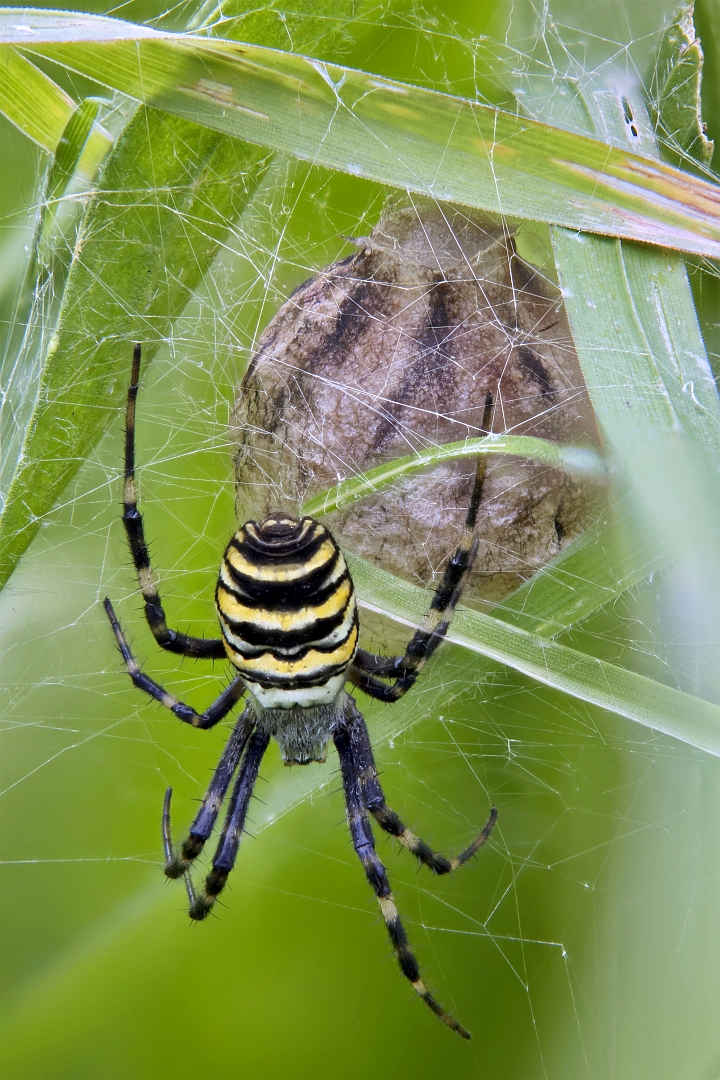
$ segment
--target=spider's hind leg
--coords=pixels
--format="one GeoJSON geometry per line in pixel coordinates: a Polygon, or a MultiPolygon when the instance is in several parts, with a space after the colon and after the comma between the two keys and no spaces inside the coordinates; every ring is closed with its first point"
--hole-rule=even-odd
{"type": "Polygon", "coordinates": [[[463,1038],[470,1039],[470,1033],[441,1006],[422,979],[417,960],[411,948],[391,891],[385,868],[376,853],[371,828],[362,799],[362,783],[352,751],[350,731],[344,724],[335,730],[333,738],[339,755],[347,810],[347,816],[354,848],[363,866],[366,877],[376,896],[401,972],[412,985],[416,992],[439,1019],[463,1038]]]}
{"type": "Polygon", "coordinates": [[[456,856],[449,859],[433,851],[424,841],[405,826],[394,811],[386,804],[381,791],[380,796],[368,801],[368,808],[376,821],[384,830],[398,839],[400,843],[418,858],[419,862],[427,866],[435,873],[441,875],[456,870],[471,858],[484,844],[494,827],[497,817],[497,810],[493,806],[488,820],[483,829],[471,844],[456,856]]]}
{"type": "Polygon", "coordinates": [[[190,918],[201,921],[209,915],[235,863],[251,797],[262,759],[269,742],[269,733],[257,727],[249,739],[246,751],[233,790],[223,830],[213,859],[212,868],[205,881],[202,893],[197,893],[192,887],[187,890],[190,900],[190,918]]]}
{"type": "Polygon", "coordinates": [[[472,843],[455,857],[449,859],[433,851],[425,841],[418,837],[402,823],[397,814],[388,806],[378,777],[368,731],[362,715],[352,703],[352,699],[348,699],[349,738],[355,768],[360,781],[364,805],[381,828],[393,836],[425,865],[435,873],[441,875],[456,870],[471,858],[487,840],[497,820],[497,809],[493,807],[486,825],[472,843]]]}

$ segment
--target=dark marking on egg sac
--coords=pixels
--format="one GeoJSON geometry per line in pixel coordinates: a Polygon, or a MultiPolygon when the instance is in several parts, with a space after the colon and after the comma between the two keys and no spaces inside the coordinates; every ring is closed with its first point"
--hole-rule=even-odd
{"type": "Polygon", "coordinates": [[[517,351],[522,364],[526,369],[538,383],[540,385],[542,394],[552,394],[554,391],[549,375],[538,355],[531,349],[527,346],[518,346],[517,351]]]}
{"type": "MultiPolygon", "coordinates": [[[[259,519],[276,506],[294,514],[303,501],[349,476],[425,448],[463,440],[480,434],[488,393],[495,403],[492,430],[587,445],[597,443],[597,430],[559,293],[542,271],[521,260],[507,224],[466,208],[413,197],[390,198],[379,222],[353,256],[324,269],[284,304],[264,331],[238,393],[232,424],[237,444],[236,469],[238,520],[259,519]]],[[[577,535],[596,493],[588,481],[527,460],[497,454],[489,461],[476,533],[480,548],[465,598],[499,602],[577,535]]],[[[328,523],[342,547],[411,582],[429,586],[460,540],[475,470],[474,460],[447,461],[403,476],[389,486],[329,515],[328,523]]]]}

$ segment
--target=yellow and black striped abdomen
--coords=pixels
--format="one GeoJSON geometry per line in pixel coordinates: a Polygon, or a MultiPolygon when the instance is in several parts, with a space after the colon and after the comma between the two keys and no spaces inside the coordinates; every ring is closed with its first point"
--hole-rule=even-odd
{"type": "Polygon", "coordinates": [[[312,707],[333,702],[343,688],[347,670],[357,650],[358,624],[353,585],[343,556],[329,531],[311,518],[272,513],[259,522],[246,522],[231,539],[223,559],[216,592],[216,605],[228,657],[246,681],[253,695],[264,708],[312,707]]]}

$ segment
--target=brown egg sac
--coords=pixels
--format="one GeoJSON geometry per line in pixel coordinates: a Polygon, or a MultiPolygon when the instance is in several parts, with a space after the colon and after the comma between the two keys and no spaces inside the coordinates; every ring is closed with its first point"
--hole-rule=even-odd
{"type": "MultiPolygon", "coordinates": [[[[486,394],[494,395],[492,430],[581,445],[596,445],[599,437],[558,290],[516,253],[513,235],[501,223],[464,208],[407,198],[390,204],[370,236],[356,242],[357,251],[300,286],[267,326],[241,385],[234,413],[238,520],[261,517],[272,507],[296,512],[307,497],[385,462],[434,446],[481,435],[486,394]]],[[[595,493],[593,484],[540,464],[508,456],[490,455],[476,533],[481,544],[464,600],[498,603],[580,533],[595,493]]],[[[418,585],[432,586],[460,539],[477,463],[469,458],[426,468],[322,519],[343,547],[418,585]]]]}

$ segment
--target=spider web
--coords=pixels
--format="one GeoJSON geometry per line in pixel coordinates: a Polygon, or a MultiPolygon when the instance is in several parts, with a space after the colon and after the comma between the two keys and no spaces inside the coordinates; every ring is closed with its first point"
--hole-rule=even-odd
{"type": "MultiPolygon", "coordinates": [[[[428,1017],[396,974],[367,884],[347,838],[337,762],[287,771],[272,747],[264,764],[250,823],[218,920],[187,936],[181,889],[162,888],[159,818],[164,788],[173,786],[176,838],[183,834],[228,734],[228,723],[207,734],[188,729],[133,690],[120,666],[99,601],[110,594],[144,669],[193,706],[205,706],[227,683],[227,671],[161,655],[145,626],[120,522],[122,431],[117,420],[44,524],[2,598],[5,750],[3,796],[7,1002],[17,1039],[39,1063],[50,1039],[56,1076],[336,1075],[340,1052],[345,1076],[359,1075],[375,1059],[392,1076],[718,1076],[720,1065],[716,1018],[720,881],[716,822],[720,795],[716,762],[688,747],[446,644],[413,694],[393,708],[363,703],[389,803],[409,825],[441,851],[461,850],[496,805],[501,813],[489,846],[452,880],[433,879],[379,837],[377,845],[429,985],[476,1036],[469,1053],[428,1017]],[[228,1033],[244,1048],[241,1062],[227,1046],[228,1033]],[[131,1032],[121,1039],[110,1016],[131,1032]]],[[[141,506],[170,624],[194,633],[215,634],[211,595],[221,552],[235,525],[229,417],[239,379],[264,327],[296,286],[353,250],[346,238],[369,234],[388,194],[377,185],[276,156],[241,220],[230,220],[224,246],[143,379],[137,427],[141,506]]],[[[617,6],[613,35],[592,4],[516,9],[512,20],[470,12],[473,5],[426,5],[367,5],[346,37],[366,69],[494,103],[508,102],[508,87],[546,84],[551,98],[558,77],[591,81],[620,66],[651,90],[651,58],[659,40],[657,5],[617,6]]],[[[576,647],[698,693],[718,652],[700,620],[678,619],[677,580],[669,570],[653,573],[563,638],[576,647]]],[[[13,135],[18,175],[26,180],[4,218],[7,252],[24,244],[35,207],[34,158],[13,135]]],[[[542,228],[524,229],[521,251],[552,281],[552,257],[542,228]]],[[[160,27],[186,26],[190,15],[224,33],[222,13],[180,5],[158,15],[160,27]]],[[[334,25],[315,27],[320,51],[337,31],[334,25]]],[[[38,312],[41,331],[52,322],[52,295],[38,312]]],[[[127,4],[110,12],[122,18],[137,15],[127,4]]]]}

